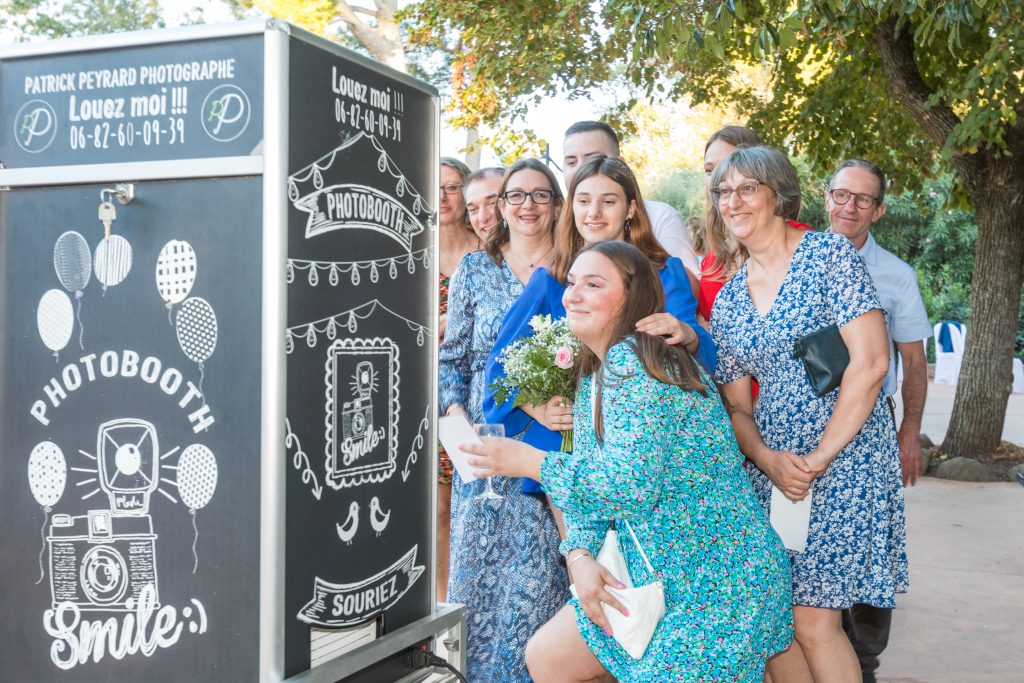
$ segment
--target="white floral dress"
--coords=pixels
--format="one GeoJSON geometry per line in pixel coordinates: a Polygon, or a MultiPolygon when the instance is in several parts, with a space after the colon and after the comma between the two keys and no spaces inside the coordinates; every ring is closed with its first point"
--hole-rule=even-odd
{"type": "MultiPolygon", "coordinates": [[[[841,388],[819,398],[808,383],[801,360],[793,357],[794,340],[833,324],[842,326],[870,310],[881,308],[872,282],[854,246],[843,236],[825,233],[808,233],[798,246],[774,304],[765,315],[759,314],[750,298],[744,265],[720,291],[713,311],[711,329],[720,357],[715,379],[725,384],[749,375],[758,380],[762,389],[755,407],[755,419],[767,447],[805,456],[815,449],[834,410],[841,388]]],[[[858,603],[893,608],[895,594],[908,590],[904,503],[900,462],[893,417],[881,392],[865,425],[814,483],[808,546],[803,553],[792,553],[794,604],[839,609],[858,603]]],[[[762,506],[770,508],[771,483],[765,474],[752,465],[747,469],[762,506]]]]}

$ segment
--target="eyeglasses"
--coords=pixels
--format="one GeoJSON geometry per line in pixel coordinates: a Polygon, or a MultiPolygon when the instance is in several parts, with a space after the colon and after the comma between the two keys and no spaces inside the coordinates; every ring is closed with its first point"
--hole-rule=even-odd
{"type": "Polygon", "coordinates": [[[531,192],[515,191],[507,191],[502,196],[507,203],[513,205],[519,205],[525,203],[527,197],[531,198],[535,204],[547,204],[551,202],[554,196],[554,191],[539,189],[531,192]]]}
{"type": "Polygon", "coordinates": [[[729,203],[734,193],[738,195],[743,201],[751,201],[756,195],[762,183],[755,181],[750,181],[742,184],[738,187],[734,189],[730,188],[716,188],[711,190],[711,194],[718,205],[725,205],[729,203]]]}
{"type": "Polygon", "coordinates": [[[455,195],[461,193],[464,186],[461,184],[452,183],[445,185],[441,185],[440,188],[443,194],[448,195],[455,195]]]}
{"type": "Polygon", "coordinates": [[[874,207],[879,200],[875,197],[867,194],[855,193],[842,189],[830,189],[829,194],[833,201],[838,205],[846,205],[849,201],[851,197],[854,199],[856,207],[862,209],[869,209],[874,207]]]}

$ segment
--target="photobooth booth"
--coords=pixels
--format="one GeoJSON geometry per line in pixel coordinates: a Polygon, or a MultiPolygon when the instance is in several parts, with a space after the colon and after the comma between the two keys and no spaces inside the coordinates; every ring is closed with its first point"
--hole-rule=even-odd
{"type": "Polygon", "coordinates": [[[388,681],[422,679],[422,659],[412,655],[445,633],[452,652],[460,652],[462,610],[434,605],[434,521],[437,316],[438,95],[431,87],[285,23],[261,21],[10,46],[0,49],[0,493],[2,517],[0,656],[4,681],[388,681]]]}

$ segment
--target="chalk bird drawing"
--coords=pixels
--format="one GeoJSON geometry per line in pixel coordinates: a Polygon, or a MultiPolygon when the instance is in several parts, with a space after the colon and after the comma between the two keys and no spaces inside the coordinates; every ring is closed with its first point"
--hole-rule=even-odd
{"type": "Polygon", "coordinates": [[[347,520],[342,524],[336,524],[336,528],[338,536],[343,542],[350,545],[358,529],[359,519],[359,502],[353,501],[349,507],[349,514],[347,520]]]}
{"type": "Polygon", "coordinates": [[[387,528],[390,518],[391,511],[389,510],[383,514],[378,496],[374,496],[370,503],[370,523],[376,534],[379,537],[383,531],[387,528]]]}

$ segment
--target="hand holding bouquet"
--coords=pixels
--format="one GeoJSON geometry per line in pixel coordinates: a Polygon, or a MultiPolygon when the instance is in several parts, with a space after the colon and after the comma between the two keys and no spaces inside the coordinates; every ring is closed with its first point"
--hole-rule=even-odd
{"type": "MultiPolygon", "coordinates": [[[[519,339],[504,349],[498,359],[504,365],[505,376],[495,381],[490,388],[494,393],[496,404],[501,405],[514,394],[513,405],[517,407],[527,404],[539,405],[545,403],[555,396],[571,397],[575,395],[577,376],[575,367],[579,356],[579,342],[569,329],[565,319],[552,320],[550,315],[533,316],[529,323],[534,336],[519,339]]],[[[562,450],[572,450],[572,430],[563,431],[562,450]]]]}

